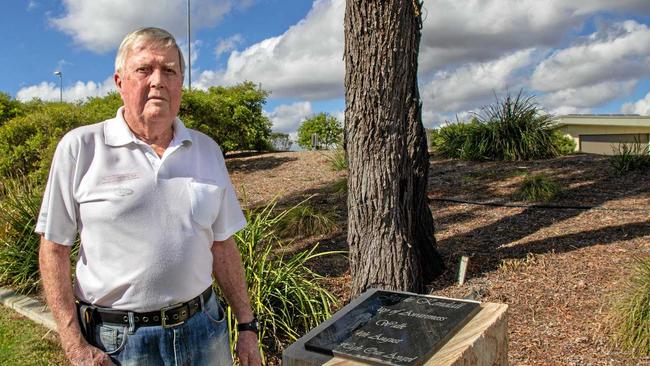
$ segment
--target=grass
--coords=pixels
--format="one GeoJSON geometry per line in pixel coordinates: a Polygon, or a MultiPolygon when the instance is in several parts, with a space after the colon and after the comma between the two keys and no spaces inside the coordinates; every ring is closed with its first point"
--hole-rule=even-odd
{"type": "Polygon", "coordinates": [[[645,257],[637,258],[633,263],[632,273],[625,287],[622,289],[620,299],[614,306],[612,316],[613,330],[613,340],[616,346],[638,357],[650,356],[650,255],[645,257]]]}
{"type": "Polygon", "coordinates": [[[526,176],[519,190],[515,195],[516,199],[534,202],[547,202],[552,200],[560,193],[561,189],[560,185],[556,182],[542,173],[526,176]]]}
{"type": "Polygon", "coordinates": [[[67,361],[58,341],[56,333],[49,330],[19,315],[12,310],[0,305],[0,365],[24,366],[55,365],[66,365],[67,361]]]}

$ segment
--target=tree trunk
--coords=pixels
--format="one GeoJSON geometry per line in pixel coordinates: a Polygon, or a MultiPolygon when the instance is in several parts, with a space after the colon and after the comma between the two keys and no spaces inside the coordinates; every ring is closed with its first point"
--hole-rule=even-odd
{"type": "Polygon", "coordinates": [[[352,279],[352,294],[356,295],[371,287],[422,292],[427,284],[444,270],[444,264],[436,249],[433,221],[426,199],[426,190],[429,164],[425,133],[421,120],[421,104],[417,82],[417,73],[421,23],[421,5],[418,0],[348,0],[346,4],[345,23],[345,85],[346,91],[345,130],[346,152],[349,166],[348,185],[348,238],[352,279]]]}

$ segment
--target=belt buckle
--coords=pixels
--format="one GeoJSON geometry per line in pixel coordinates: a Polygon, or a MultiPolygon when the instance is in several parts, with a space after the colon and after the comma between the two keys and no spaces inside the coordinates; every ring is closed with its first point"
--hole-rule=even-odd
{"type": "Polygon", "coordinates": [[[187,304],[181,303],[161,308],[160,312],[161,318],[161,324],[163,328],[168,328],[179,325],[183,324],[188,317],[181,317],[178,313],[174,314],[179,318],[174,320],[170,319],[172,321],[171,323],[167,321],[165,313],[168,311],[184,307],[187,304]]]}

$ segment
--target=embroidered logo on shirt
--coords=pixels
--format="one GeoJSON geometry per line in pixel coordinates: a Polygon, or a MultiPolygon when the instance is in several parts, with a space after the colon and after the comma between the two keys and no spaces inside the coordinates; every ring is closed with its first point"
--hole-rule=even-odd
{"type": "Polygon", "coordinates": [[[131,189],[125,188],[120,188],[115,191],[115,194],[122,197],[131,195],[135,192],[131,189]]]}

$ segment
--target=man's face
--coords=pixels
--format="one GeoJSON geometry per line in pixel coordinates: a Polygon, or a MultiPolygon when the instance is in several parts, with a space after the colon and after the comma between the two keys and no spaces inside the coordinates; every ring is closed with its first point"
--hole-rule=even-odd
{"type": "Polygon", "coordinates": [[[147,124],[162,123],[171,123],[178,113],[180,106],[183,77],[181,73],[179,55],[175,48],[151,48],[145,45],[138,45],[129,51],[121,74],[116,72],[114,76],[115,82],[124,103],[124,116],[128,123],[143,122],[147,124]]]}

